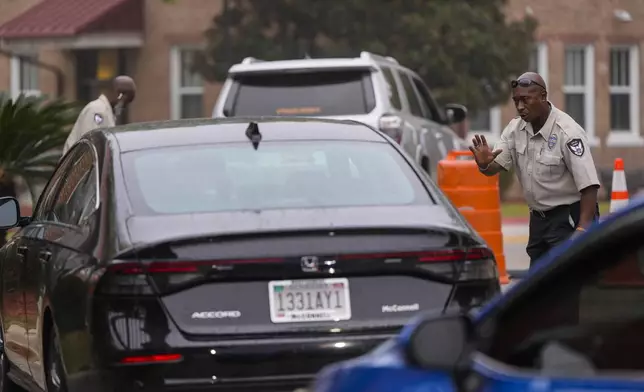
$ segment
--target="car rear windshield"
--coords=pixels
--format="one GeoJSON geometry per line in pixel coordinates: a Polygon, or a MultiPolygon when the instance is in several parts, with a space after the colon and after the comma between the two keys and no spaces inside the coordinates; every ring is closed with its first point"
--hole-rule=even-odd
{"type": "Polygon", "coordinates": [[[374,106],[374,93],[369,71],[363,70],[356,71],[320,71],[301,73],[246,75],[237,76],[238,90],[229,99],[233,100],[229,116],[261,115],[282,116],[325,116],[363,114],[371,112],[374,106]]]}
{"type": "Polygon", "coordinates": [[[418,204],[433,204],[431,197],[415,173],[401,155],[387,143],[340,141],[272,141],[261,143],[257,151],[248,143],[230,143],[199,146],[186,146],[134,151],[122,154],[127,190],[137,215],[148,215],[230,211],[361,206],[400,206],[418,204]]]}

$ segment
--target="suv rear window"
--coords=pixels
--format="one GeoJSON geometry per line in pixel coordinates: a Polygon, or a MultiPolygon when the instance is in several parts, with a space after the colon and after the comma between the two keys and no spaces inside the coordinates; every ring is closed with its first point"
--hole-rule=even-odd
{"type": "Polygon", "coordinates": [[[233,100],[229,116],[253,116],[257,115],[300,116],[326,116],[360,114],[366,114],[373,110],[375,100],[370,71],[365,70],[353,71],[327,71],[299,73],[276,73],[256,75],[240,75],[236,77],[237,91],[228,98],[233,100]]]}
{"type": "Polygon", "coordinates": [[[135,151],[122,154],[127,188],[136,214],[141,215],[292,208],[311,208],[365,206],[399,206],[417,204],[434,204],[415,172],[398,152],[387,143],[344,141],[265,141],[256,152],[248,143],[231,143],[201,146],[185,146],[135,151]]]}

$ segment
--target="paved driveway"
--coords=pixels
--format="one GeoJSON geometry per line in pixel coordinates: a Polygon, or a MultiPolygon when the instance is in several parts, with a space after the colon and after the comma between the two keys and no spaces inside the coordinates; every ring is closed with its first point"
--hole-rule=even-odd
{"type": "MultiPolygon", "coordinates": [[[[506,268],[509,270],[521,270],[529,268],[529,257],[527,256],[525,248],[527,243],[529,230],[528,229],[528,223],[504,223],[502,228],[504,239],[504,253],[506,261],[506,268]]],[[[512,285],[512,282],[504,288],[505,289],[512,285]]]]}

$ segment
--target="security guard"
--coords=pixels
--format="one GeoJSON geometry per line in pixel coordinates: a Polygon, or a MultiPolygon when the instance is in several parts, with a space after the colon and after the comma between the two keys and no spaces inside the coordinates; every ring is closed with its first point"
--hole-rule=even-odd
{"type": "Polygon", "coordinates": [[[519,116],[513,119],[503,131],[493,151],[488,145],[484,136],[476,135],[470,148],[482,173],[491,176],[514,166],[530,210],[529,239],[526,250],[530,258],[530,266],[547,251],[561,242],[585,230],[599,215],[597,200],[599,180],[584,129],[567,114],[554,106],[548,99],[546,85],[541,76],[529,71],[511,82],[513,100],[519,116]]]}
{"type": "Polygon", "coordinates": [[[108,89],[95,100],[87,104],[82,110],[77,120],[64,145],[63,153],[65,153],[86,133],[96,128],[103,127],[112,127],[116,125],[118,114],[133,101],[136,91],[136,87],[133,79],[127,76],[117,76],[110,84],[108,89]]]}

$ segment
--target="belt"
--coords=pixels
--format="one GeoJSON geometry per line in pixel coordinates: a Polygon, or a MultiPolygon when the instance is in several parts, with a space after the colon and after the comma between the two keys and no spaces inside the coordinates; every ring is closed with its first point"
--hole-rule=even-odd
{"type": "Polygon", "coordinates": [[[560,210],[564,208],[570,208],[574,203],[570,205],[563,205],[557,206],[549,210],[543,211],[530,208],[530,214],[533,215],[543,218],[546,218],[556,213],[560,210]]]}
{"type": "Polygon", "coordinates": [[[534,209],[530,209],[530,214],[536,216],[543,218],[547,217],[551,212],[553,210],[543,211],[534,209]]]}

